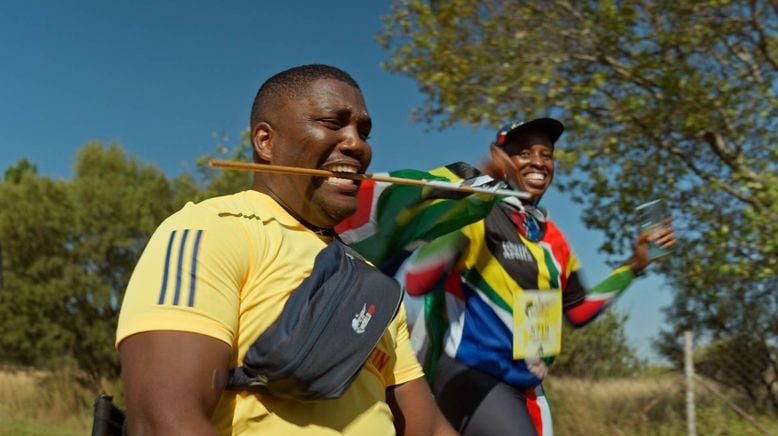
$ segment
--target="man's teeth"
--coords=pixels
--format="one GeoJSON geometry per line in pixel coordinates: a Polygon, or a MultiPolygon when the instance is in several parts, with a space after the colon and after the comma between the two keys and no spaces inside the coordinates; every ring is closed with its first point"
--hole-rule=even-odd
{"type": "Polygon", "coordinates": [[[326,168],[329,169],[327,170],[334,172],[351,173],[355,173],[357,172],[356,168],[350,165],[332,165],[326,168]]]}
{"type": "Polygon", "coordinates": [[[353,184],[354,182],[353,180],[349,179],[340,178],[334,177],[330,177],[325,180],[329,183],[342,185],[349,184],[353,184]]]}
{"type": "MultiPolygon", "coordinates": [[[[354,174],[358,171],[353,166],[347,165],[333,165],[326,168],[330,171],[334,172],[349,173],[354,174]]],[[[327,182],[334,184],[338,184],[343,185],[348,184],[352,184],[355,182],[351,179],[342,178],[336,177],[327,177],[327,182]]]]}
{"type": "Polygon", "coordinates": [[[527,174],[526,178],[530,180],[541,180],[539,181],[545,180],[545,175],[537,173],[529,173],[531,174],[527,174]]]}

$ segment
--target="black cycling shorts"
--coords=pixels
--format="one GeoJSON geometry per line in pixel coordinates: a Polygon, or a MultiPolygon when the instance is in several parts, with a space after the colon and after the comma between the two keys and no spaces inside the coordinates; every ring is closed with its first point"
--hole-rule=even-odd
{"type": "Polygon", "coordinates": [[[440,359],[436,368],[433,389],[439,407],[453,427],[464,436],[525,436],[529,435],[548,436],[553,434],[549,408],[541,385],[524,390],[508,385],[495,377],[464,365],[444,354],[440,359]]]}

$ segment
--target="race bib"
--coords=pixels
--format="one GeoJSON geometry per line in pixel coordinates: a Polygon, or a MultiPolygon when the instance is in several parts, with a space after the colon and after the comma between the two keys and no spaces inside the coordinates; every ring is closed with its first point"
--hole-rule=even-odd
{"type": "Polygon", "coordinates": [[[560,289],[550,289],[546,290],[528,290],[513,292],[513,356],[515,360],[531,357],[545,357],[558,355],[561,349],[562,317],[562,298],[560,289]]]}

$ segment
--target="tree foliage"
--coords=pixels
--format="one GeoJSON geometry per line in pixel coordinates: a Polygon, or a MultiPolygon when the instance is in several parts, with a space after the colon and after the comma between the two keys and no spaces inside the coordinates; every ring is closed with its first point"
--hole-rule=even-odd
{"type": "MultiPolygon", "coordinates": [[[[169,179],[160,169],[127,156],[120,146],[91,143],[81,148],[75,158],[74,177],[69,180],[57,180],[37,174],[37,166],[25,159],[6,169],[0,188],[0,240],[2,277],[0,298],[0,362],[47,368],[60,364],[65,360],[74,361],[92,383],[101,376],[114,377],[119,373],[118,356],[114,349],[115,331],[122,297],[134,267],[151,234],[164,219],[187,202],[239,191],[250,187],[250,172],[212,170],[207,164],[210,155],[197,159],[198,175],[183,174],[169,179]]],[[[245,137],[237,147],[218,146],[215,156],[239,160],[250,160],[248,141],[245,137]]]]}
{"type": "MultiPolygon", "coordinates": [[[[74,177],[70,180],[55,180],[27,171],[17,178],[18,171],[7,171],[5,180],[0,186],[0,243],[3,248],[4,287],[0,294],[0,359],[15,363],[45,367],[57,364],[61,358],[71,358],[90,376],[117,376],[118,360],[113,347],[119,305],[131,272],[151,233],[164,218],[181,205],[171,183],[160,170],[127,157],[118,145],[106,147],[94,142],[82,148],[76,157],[74,177]]],[[[23,161],[12,168],[25,167],[23,161]]],[[[180,181],[179,188],[188,184],[180,181]]]]}
{"type": "Polygon", "coordinates": [[[585,328],[574,329],[565,323],[563,334],[562,352],[555,360],[550,372],[554,375],[561,375],[585,378],[592,378],[623,377],[636,375],[645,367],[645,363],[636,357],[634,349],[629,345],[624,332],[624,327],[628,316],[609,310],[585,328]]]}
{"type": "Polygon", "coordinates": [[[607,236],[601,250],[608,254],[623,253],[635,232],[633,208],[640,203],[660,196],[669,203],[682,244],[656,268],[675,286],[675,302],[667,311],[669,328],[659,346],[670,357],[682,330],[692,328],[701,337],[724,341],[746,335],[775,351],[778,330],[778,166],[778,9],[773,1],[681,0],[528,1],[472,0],[405,0],[396,2],[379,39],[390,54],[386,69],[413,77],[428,98],[415,112],[419,120],[442,128],[457,123],[494,127],[513,120],[548,114],[564,119],[568,130],[557,148],[558,186],[585,206],[584,222],[607,236]]]}
{"type": "Polygon", "coordinates": [[[218,144],[215,153],[196,158],[196,164],[200,180],[203,188],[193,199],[198,200],[241,191],[249,188],[252,184],[252,173],[244,171],[215,169],[209,166],[208,162],[213,159],[252,162],[251,145],[249,131],[245,130],[241,136],[240,142],[234,148],[222,143],[218,144]]]}
{"type": "Polygon", "coordinates": [[[15,164],[5,170],[4,175],[4,181],[9,182],[17,183],[28,173],[37,174],[37,166],[24,157],[15,164]]]}

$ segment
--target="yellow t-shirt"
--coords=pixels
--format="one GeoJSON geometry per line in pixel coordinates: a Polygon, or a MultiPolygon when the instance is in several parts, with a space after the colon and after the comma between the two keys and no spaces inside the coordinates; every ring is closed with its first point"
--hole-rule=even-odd
{"type": "MultiPolygon", "coordinates": [[[[198,333],[222,340],[232,347],[231,366],[238,367],[250,345],[280,314],[289,295],[311,271],[316,254],[330,241],[300,224],[270,197],[256,191],[245,191],[232,195],[213,198],[197,204],[190,203],[162,223],[151,238],[132,275],[121,307],[116,344],[132,334],[157,330],[172,330],[198,333]]],[[[404,308],[400,312],[390,326],[348,390],[339,399],[302,402],[245,392],[225,391],[212,418],[221,434],[305,435],[366,434],[373,436],[394,434],[393,418],[385,399],[385,388],[422,377],[423,373],[412,352],[409,341],[404,308]]]]}

